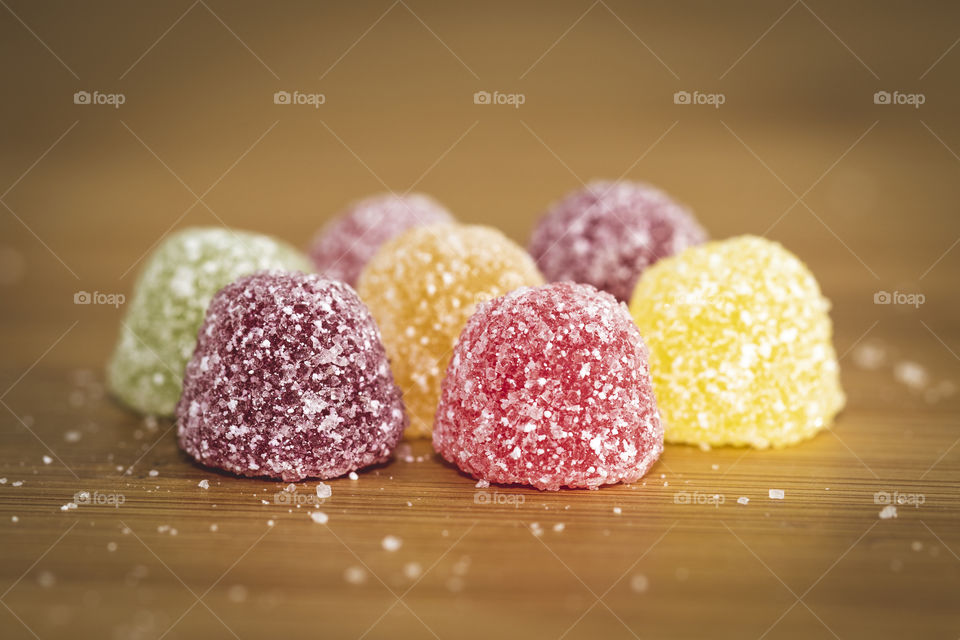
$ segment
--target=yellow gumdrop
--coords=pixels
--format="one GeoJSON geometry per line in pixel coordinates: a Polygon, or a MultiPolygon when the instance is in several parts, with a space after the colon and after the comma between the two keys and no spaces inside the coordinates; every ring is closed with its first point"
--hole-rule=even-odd
{"type": "Polygon", "coordinates": [[[407,437],[425,437],[431,435],[434,416],[439,399],[441,382],[459,334],[478,303],[503,295],[521,286],[538,286],[545,282],[526,251],[495,229],[489,227],[455,224],[439,224],[414,228],[384,244],[362,271],[357,286],[358,293],[368,306],[379,326],[397,385],[401,388],[410,420],[407,437]]]}
{"type": "Polygon", "coordinates": [[[650,350],[651,372],[667,441],[703,445],[746,445],[762,448],[787,446],[811,437],[830,425],[845,403],[832,336],[829,306],[812,274],[800,260],[777,243],[753,236],[744,236],[690,248],[677,255],[663,259],[644,272],[633,293],[629,308],[650,350]]]}

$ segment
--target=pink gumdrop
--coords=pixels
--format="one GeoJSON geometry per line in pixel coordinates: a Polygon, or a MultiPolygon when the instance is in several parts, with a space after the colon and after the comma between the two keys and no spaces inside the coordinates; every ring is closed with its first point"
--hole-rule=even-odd
{"type": "Polygon", "coordinates": [[[658,260],[675,254],[690,246],[705,242],[708,236],[689,210],[675,202],[660,190],[643,183],[595,181],[554,204],[537,223],[528,248],[548,282],[569,281],[590,284],[613,295],[622,301],[628,301],[642,272],[658,260]]]}
{"type": "Polygon", "coordinates": [[[592,487],[641,479],[663,450],[663,431],[652,387],[646,347],[624,304],[586,284],[556,283],[534,288],[522,288],[480,306],[463,329],[447,370],[433,431],[433,445],[444,458],[476,478],[502,484],[525,484],[544,490],[592,487]]]}
{"type": "Polygon", "coordinates": [[[370,197],[355,203],[327,224],[315,238],[309,252],[318,272],[327,277],[344,281],[354,287],[363,268],[383,243],[415,226],[449,222],[453,222],[453,217],[444,207],[428,196],[414,193],[406,195],[387,194],[370,197]]]}
{"type": "Polygon", "coordinates": [[[186,367],[182,394],[176,410],[180,446],[202,464],[246,476],[264,476],[293,482],[307,478],[333,478],[388,459],[406,425],[404,409],[377,328],[365,305],[348,285],[313,275],[280,271],[259,273],[240,279],[221,289],[210,302],[193,357],[186,367]]]}

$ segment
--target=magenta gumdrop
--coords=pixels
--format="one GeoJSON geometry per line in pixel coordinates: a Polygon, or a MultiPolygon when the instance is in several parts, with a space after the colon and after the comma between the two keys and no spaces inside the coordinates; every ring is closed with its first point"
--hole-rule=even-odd
{"type": "Polygon", "coordinates": [[[419,225],[453,222],[453,218],[449,211],[429,196],[415,193],[403,195],[389,194],[373,196],[355,203],[328,223],[316,236],[309,251],[310,256],[320,274],[333,279],[338,279],[355,286],[360,273],[382,244],[409,229],[419,225]]]}
{"type": "Polygon", "coordinates": [[[548,282],[569,281],[589,284],[613,295],[619,300],[627,302],[641,273],[658,260],[675,254],[690,246],[706,242],[707,234],[689,210],[675,202],[663,192],[647,184],[624,181],[616,182],[596,181],[556,202],[539,220],[532,235],[528,248],[548,282]]]}
{"type": "Polygon", "coordinates": [[[193,356],[186,368],[182,395],[176,411],[180,447],[202,464],[245,476],[259,476],[295,481],[311,478],[333,478],[388,459],[406,425],[405,412],[377,328],[366,306],[347,284],[313,275],[280,271],[262,272],[238,280],[219,290],[209,305],[193,356]]]}
{"type": "Polygon", "coordinates": [[[556,283],[534,288],[523,288],[481,305],[462,331],[447,370],[433,431],[433,446],[447,460],[474,477],[495,483],[530,485],[539,489],[590,488],[620,482],[633,482],[643,476],[663,451],[663,430],[651,383],[646,347],[624,304],[586,284],[556,283]]]}

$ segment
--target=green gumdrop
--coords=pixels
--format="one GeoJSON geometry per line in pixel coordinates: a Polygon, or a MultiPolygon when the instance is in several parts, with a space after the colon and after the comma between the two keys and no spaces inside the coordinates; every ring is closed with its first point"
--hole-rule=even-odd
{"type": "Polygon", "coordinates": [[[115,351],[107,371],[109,388],[122,402],[143,413],[159,415],[172,415],[181,392],[183,370],[193,352],[208,303],[216,292],[239,277],[263,270],[289,270],[311,272],[312,267],[306,258],[289,245],[264,235],[219,228],[189,228],[170,235],[148,259],[135,286],[115,351]]]}

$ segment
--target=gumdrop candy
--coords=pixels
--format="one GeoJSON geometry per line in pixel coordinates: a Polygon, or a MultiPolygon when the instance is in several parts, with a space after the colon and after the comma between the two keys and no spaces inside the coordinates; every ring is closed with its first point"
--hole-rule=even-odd
{"type": "Polygon", "coordinates": [[[649,185],[626,181],[596,181],[556,202],[537,222],[528,248],[548,282],[571,281],[589,284],[612,294],[622,301],[628,301],[639,276],[658,260],[705,241],[707,234],[689,210],[675,202],[663,192],[649,185]]]}
{"type": "Polygon", "coordinates": [[[449,211],[429,196],[415,193],[404,195],[386,194],[367,198],[352,205],[324,226],[315,238],[309,252],[318,272],[327,277],[341,280],[355,287],[360,273],[365,265],[385,242],[411,228],[422,225],[454,222],[453,218],[449,211]]]}
{"type": "Polygon", "coordinates": [[[829,426],[846,401],[839,380],[839,368],[833,342],[828,300],[824,298],[813,275],[800,260],[777,243],[752,235],[693,247],[648,269],[639,281],[630,304],[631,312],[650,348],[654,387],[662,411],[666,441],[702,445],[745,445],[760,448],[781,447],[803,441],[829,426]]]}
{"type": "Polygon", "coordinates": [[[311,275],[288,272],[262,272],[236,280],[217,293],[208,308],[195,351],[186,368],[183,393],[176,410],[180,447],[202,464],[245,476],[262,476],[293,482],[309,478],[330,479],[388,459],[407,425],[399,389],[395,385],[377,327],[368,310],[348,284],[311,275]]]}
{"type": "Polygon", "coordinates": [[[430,436],[444,371],[457,338],[478,303],[504,294],[518,287],[543,284],[543,279],[529,255],[500,232],[490,227],[454,224],[441,224],[414,228],[385,244],[364,269],[358,282],[358,294],[369,306],[378,324],[410,417],[409,437],[430,436]]]}
{"type": "Polygon", "coordinates": [[[268,269],[312,270],[309,261],[292,247],[264,235],[221,228],[191,228],[170,234],[150,256],[134,287],[132,297],[121,327],[118,343],[108,367],[108,384],[113,394],[131,408],[147,414],[172,415],[181,391],[183,370],[193,351],[207,305],[217,290],[241,276],[268,269]]]}
{"type": "Polygon", "coordinates": [[[620,482],[633,482],[645,474],[663,451],[663,431],[652,386],[646,346],[624,303],[588,285],[557,283],[534,288],[523,288],[479,306],[463,330],[447,370],[433,432],[433,446],[447,460],[480,480],[504,484],[527,484],[542,490],[556,490],[562,487],[589,488],[620,482]]]}

